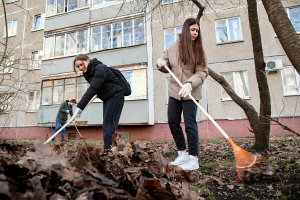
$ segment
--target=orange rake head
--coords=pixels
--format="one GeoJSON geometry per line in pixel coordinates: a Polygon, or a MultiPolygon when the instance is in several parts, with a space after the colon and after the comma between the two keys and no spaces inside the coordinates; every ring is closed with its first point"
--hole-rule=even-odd
{"type": "Polygon", "coordinates": [[[251,168],[256,162],[258,157],[244,150],[239,147],[229,138],[227,138],[227,140],[231,145],[233,149],[235,157],[237,173],[237,177],[236,181],[239,182],[243,182],[242,171],[243,173],[246,168],[251,168]]]}

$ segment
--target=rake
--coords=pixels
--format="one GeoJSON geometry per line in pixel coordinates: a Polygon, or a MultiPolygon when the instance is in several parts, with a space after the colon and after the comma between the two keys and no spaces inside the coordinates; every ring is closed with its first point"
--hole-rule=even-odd
{"type": "MultiPolygon", "coordinates": [[[[193,101],[200,109],[203,112],[222,134],[231,145],[233,149],[234,154],[236,163],[237,175],[237,182],[241,182],[243,181],[242,172],[247,168],[251,168],[257,161],[257,156],[254,155],[242,149],[235,144],[223,130],[215,121],[200,105],[192,96],[190,92],[189,95],[189,96],[193,101]]],[[[168,67],[166,65],[164,66],[167,70],[181,87],[183,87],[182,83],[181,83],[168,67]]]]}

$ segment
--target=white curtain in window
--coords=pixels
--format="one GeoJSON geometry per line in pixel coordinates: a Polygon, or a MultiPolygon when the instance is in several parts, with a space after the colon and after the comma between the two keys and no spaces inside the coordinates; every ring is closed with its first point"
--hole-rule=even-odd
{"type": "Polygon", "coordinates": [[[55,0],[47,0],[47,9],[46,13],[49,17],[49,15],[53,15],[56,14],[55,4],[55,0]]]}
{"type": "Polygon", "coordinates": [[[44,58],[50,58],[54,56],[54,36],[50,37],[45,38],[44,47],[44,58]]]}
{"type": "Polygon", "coordinates": [[[240,40],[242,39],[241,34],[241,32],[239,22],[239,18],[233,18],[235,19],[230,19],[228,20],[230,35],[230,41],[235,41],[240,40]]]}
{"type": "Polygon", "coordinates": [[[81,31],[77,31],[77,53],[82,53],[87,52],[87,30],[79,30],[81,31]]]}

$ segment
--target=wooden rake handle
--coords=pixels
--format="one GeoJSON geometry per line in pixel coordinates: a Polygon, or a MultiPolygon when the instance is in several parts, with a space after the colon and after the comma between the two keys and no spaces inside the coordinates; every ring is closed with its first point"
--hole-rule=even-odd
{"type": "MultiPolygon", "coordinates": [[[[189,96],[193,101],[200,109],[209,119],[223,135],[227,140],[229,137],[223,130],[215,121],[200,105],[193,97],[190,92],[189,95],[189,96]]],[[[183,85],[182,84],[169,68],[165,65],[164,66],[167,70],[180,86],[182,89],[183,85]]]]}
{"type": "MultiPolygon", "coordinates": [[[[62,127],[54,134],[43,144],[47,144],[49,142],[59,133],[71,122],[72,122],[78,113],[78,110],[75,111],[75,112],[68,122],[62,127]]],[[[87,105],[88,106],[97,96],[96,94],[89,102],[87,105]]]]}

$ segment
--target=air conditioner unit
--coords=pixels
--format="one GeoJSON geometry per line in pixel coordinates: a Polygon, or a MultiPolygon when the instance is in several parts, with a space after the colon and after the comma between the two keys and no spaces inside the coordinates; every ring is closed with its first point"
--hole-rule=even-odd
{"type": "Polygon", "coordinates": [[[268,71],[274,71],[280,69],[284,68],[283,67],[282,60],[270,60],[266,62],[266,66],[265,70],[268,71]]]}

